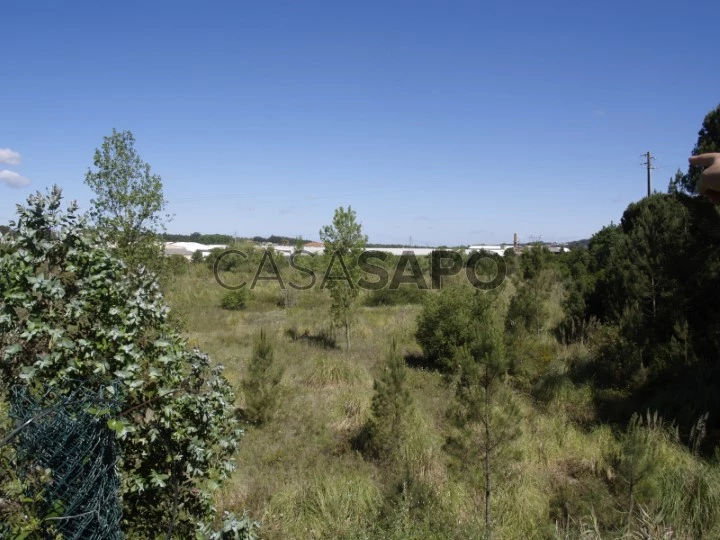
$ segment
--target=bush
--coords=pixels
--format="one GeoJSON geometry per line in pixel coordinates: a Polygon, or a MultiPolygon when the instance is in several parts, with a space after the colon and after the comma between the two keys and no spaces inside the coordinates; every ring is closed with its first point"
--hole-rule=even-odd
{"type": "Polygon", "coordinates": [[[416,339],[422,347],[426,362],[433,364],[440,368],[448,370],[455,368],[455,358],[459,350],[473,340],[474,332],[479,320],[483,319],[487,313],[489,305],[488,297],[479,292],[462,287],[448,287],[441,290],[438,294],[428,295],[417,323],[416,339]]]}
{"type": "Polygon", "coordinates": [[[369,307],[388,306],[412,304],[421,304],[427,294],[431,294],[429,291],[420,289],[414,286],[406,286],[395,289],[384,288],[370,292],[364,299],[364,304],[369,307]]]}
{"type": "Polygon", "coordinates": [[[246,289],[242,288],[237,290],[231,291],[224,295],[221,301],[221,308],[228,310],[240,310],[245,309],[248,297],[248,293],[246,289]]]}
{"type": "MultiPolygon", "coordinates": [[[[3,238],[0,261],[0,355],[3,359],[0,388],[25,384],[30,397],[50,386],[59,398],[71,394],[80,386],[95,392],[103,392],[118,402],[120,412],[107,412],[106,426],[117,433],[122,457],[117,464],[123,509],[122,530],[129,537],[153,538],[171,528],[174,537],[193,538],[203,528],[214,521],[213,495],[234,469],[234,456],[242,432],[235,417],[233,389],[222,375],[222,366],[212,367],[206,355],[190,348],[168,319],[169,312],[155,277],[148,273],[134,274],[105,247],[105,238],[96,236],[77,215],[77,206],[73,203],[65,213],[60,210],[61,192],[56,186],[48,197],[38,194],[29,198],[26,206],[17,208],[20,216],[12,239],[3,238]]],[[[59,508],[62,501],[47,501],[59,508]]]]}
{"type": "Polygon", "coordinates": [[[168,257],[166,261],[166,265],[169,271],[173,275],[183,275],[188,273],[188,261],[183,255],[173,254],[168,257]]]}

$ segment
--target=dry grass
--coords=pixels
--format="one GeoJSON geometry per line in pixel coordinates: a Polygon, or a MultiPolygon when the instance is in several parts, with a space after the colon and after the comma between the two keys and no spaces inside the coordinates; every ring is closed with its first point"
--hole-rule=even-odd
{"type": "MultiPolygon", "coordinates": [[[[365,458],[353,448],[352,440],[369,417],[374,378],[383,364],[389,342],[394,339],[403,353],[420,353],[414,335],[419,306],[360,308],[352,331],[352,350],[328,349],[304,340],[293,341],[285,332],[291,328],[317,336],[329,328],[327,293],[315,290],[298,293],[292,307],[279,307],[280,293],[275,283],[264,283],[252,293],[245,311],[225,312],[219,306],[223,291],[205,268],[194,266],[189,274],[177,278],[167,296],[176,316],[185,322],[188,340],[225,365],[228,378],[236,386],[244,376],[254,340],[262,327],[274,341],[275,357],[284,367],[283,398],[275,417],[263,428],[248,427],[237,457],[238,470],[217,498],[218,508],[239,511],[246,508],[263,523],[262,535],[267,538],[480,538],[483,528],[478,508],[483,506],[473,479],[454,474],[442,446],[448,433],[446,412],[453,395],[439,373],[411,369],[407,377],[415,406],[412,434],[403,449],[408,473],[428,494],[397,496],[397,487],[389,481],[398,475],[365,458]]],[[[517,457],[502,474],[493,499],[495,538],[591,537],[592,515],[573,516],[575,533],[567,533],[569,524],[552,521],[553,503],[560,488],[573,489],[587,480],[607,491],[609,498],[612,472],[608,457],[617,447],[616,435],[606,425],[584,429],[573,424],[566,407],[551,404],[542,409],[527,396],[518,395],[523,411],[522,435],[513,448],[517,457]]],[[[677,524],[689,513],[708,530],[716,521],[715,511],[706,507],[707,501],[715,501],[717,488],[702,479],[702,475],[718,477],[717,471],[667,441],[661,456],[667,465],[660,483],[664,486],[658,505],[677,524]],[[672,484],[682,484],[685,495],[672,498],[672,484]],[[705,491],[692,496],[692,489],[705,491]],[[681,476],[686,470],[694,476],[681,476]]],[[[592,408],[588,387],[570,390],[575,407],[592,408]]],[[[550,305],[553,317],[557,318],[563,291],[555,290],[550,305]]],[[[578,352],[558,348],[560,363],[578,352]]],[[[507,306],[512,283],[501,292],[501,305],[507,306]]],[[[603,537],[617,537],[611,531],[603,537]]]]}

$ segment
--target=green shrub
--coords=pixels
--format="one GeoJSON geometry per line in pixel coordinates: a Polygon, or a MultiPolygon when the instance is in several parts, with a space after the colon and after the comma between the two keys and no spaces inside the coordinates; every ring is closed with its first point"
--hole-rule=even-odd
{"type": "Polygon", "coordinates": [[[417,323],[416,339],[422,347],[426,362],[433,364],[442,369],[451,370],[456,368],[455,361],[458,351],[473,340],[474,332],[479,320],[483,318],[488,312],[489,300],[484,294],[466,287],[446,287],[437,294],[428,295],[417,323]]]}
{"type": "Polygon", "coordinates": [[[248,300],[248,291],[244,288],[231,291],[224,295],[221,301],[221,308],[228,310],[241,310],[245,308],[248,300]]]}
{"type": "Polygon", "coordinates": [[[385,288],[372,291],[364,298],[364,305],[371,307],[416,304],[422,303],[426,295],[431,294],[429,291],[420,289],[414,286],[407,286],[396,289],[385,288]]]}
{"type": "Polygon", "coordinates": [[[242,432],[236,420],[233,389],[222,375],[222,366],[212,366],[208,357],[196,349],[190,349],[179,331],[168,321],[169,312],[156,279],[151,273],[129,274],[125,265],[105,247],[106,242],[95,234],[77,214],[77,205],[72,203],[66,212],[60,211],[61,192],[56,186],[48,197],[38,193],[18,208],[19,218],[12,240],[3,237],[0,263],[0,355],[3,359],[0,375],[0,389],[25,384],[30,397],[50,386],[58,397],[67,396],[81,386],[96,393],[101,391],[119,402],[119,413],[108,412],[107,427],[117,433],[122,459],[117,463],[123,509],[122,530],[130,538],[152,538],[171,529],[175,538],[194,538],[202,527],[214,522],[213,495],[234,469],[234,456],[242,432]]]}
{"type": "Polygon", "coordinates": [[[166,265],[169,271],[173,275],[183,275],[188,273],[188,260],[184,256],[177,254],[173,254],[168,257],[166,261],[166,265]]]}
{"type": "Polygon", "coordinates": [[[279,397],[279,384],[282,377],[283,371],[274,360],[273,348],[264,330],[261,330],[259,339],[255,346],[248,368],[248,376],[242,383],[242,387],[245,398],[245,407],[243,411],[244,416],[250,423],[263,424],[271,419],[275,411],[279,397]]]}

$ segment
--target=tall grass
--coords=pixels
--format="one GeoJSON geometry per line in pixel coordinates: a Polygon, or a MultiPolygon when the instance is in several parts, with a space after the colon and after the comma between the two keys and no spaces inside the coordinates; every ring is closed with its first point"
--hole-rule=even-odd
{"type": "MultiPolygon", "coordinates": [[[[360,307],[351,351],[323,347],[311,340],[292,339],[285,333],[289,327],[316,336],[329,329],[327,291],[301,291],[289,306],[278,301],[281,294],[276,284],[264,282],[251,295],[243,312],[224,312],[219,306],[224,291],[203,265],[191,265],[189,273],[176,277],[167,294],[177,320],[185,325],[187,338],[226,366],[226,375],[236,386],[245,378],[255,336],[264,327],[274,344],[275,359],[284,370],[282,381],[283,393],[274,417],[262,427],[249,426],[237,456],[238,470],[217,498],[218,508],[237,511],[246,508],[263,523],[262,536],[272,539],[305,538],[481,538],[484,531],[476,509],[483,499],[472,479],[456,472],[443,448],[449,429],[446,413],[454,393],[439,373],[412,368],[406,376],[414,404],[410,433],[403,447],[403,470],[391,470],[363,456],[351,443],[368,418],[374,378],[380,375],[389,341],[395,339],[402,354],[421,354],[414,337],[419,305],[360,307]]],[[[671,426],[658,422],[646,425],[657,448],[652,497],[640,498],[631,530],[627,530],[626,499],[613,458],[621,447],[623,427],[598,424],[594,414],[592,386],[572,383],[572,367],[586,357],[587,351],[559,345],[547,334],[537,338],[541,346],[523,350],[543,352],[536,364],[526,369],[527,381],[514,387],[522,412],[522,435],[512,446],[516,458],[502,475],[494,493],[494,538],[656,538],[672,532],[672,538],[720,538],[720,469],[715,463],[699,459],[680,444],[671,426]]],[[[510,282],[498,295],[496,317],[501,322],[513,287],[510,282]]],[[[549,311],[556,320],[564,292],[558,288],[551,295],[549,311]]]]}

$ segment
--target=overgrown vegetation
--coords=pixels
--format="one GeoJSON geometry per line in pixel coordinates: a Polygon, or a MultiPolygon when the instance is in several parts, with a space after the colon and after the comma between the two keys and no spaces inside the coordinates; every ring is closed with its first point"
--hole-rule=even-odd
{"type": "Polygon", "coordinates": [[[260,335],[254,349],[252,357],[248,365],[248,374],[242,385],[245,404],[243,411],[244,418],[249,422],[261,425],[269,421],[275,412],[280,394],[279,384],[283,374],[283,368],[274,361],[273,347],[265,331],[261,329],[260,335]]]}
{"type": "MultiPolygon", "coordinates": [[[[234,470],[234,456],[242,433],[234,414],[234,393],[218,366],[212,366],[206,355],[188,345],[168,319],[169,312],[153,274],[132,272],[104,246],[104,239],[87,227],[73,203],[63,212],[60,189],[54,188],[49,195],[36,194],[20,207],[12,238],[3,238],[0,260],[0,345],[2,352],[0,388],[7,399],[12,385],[23,385],[31,395],[43,395],[49,387],[59,397],[70,395],[80,387],[105,393],[118,407],[96,413],[119,438],[122,457],[117,464],[123,508],[122,529],[129,537],[152,537],[162,531],[173,537],[188,537],[208,531],[214,519],[213,494],[234,470]]],[[[62,517],[62,501],[43,500],[36,531],[45,531],[55,517],[62,517]]],[[[36,479],[2,476],[0,499],[11,501],[19,480],[30,490],[36,479]]],[[[42,497],[42,491],[31,490],[28,497],[42,497]]],[[[255,526],[246,520],[248,535],[255,526]]]]}
{"type": "MultiPolygon", "coordinates": [[[[720,538],[719,399],[720,311],[717,281],[720,276],[720,218],[716,209],[677,182],[669,194],[656,194],[628,206],[619,223],[608,225],[571,253],[553,254],[539,245],[503,256],[510,277],[494,291],[477,290],[460,275],[449,277],[442,291],[404,286],[389,292],[351,290],[338,264],[342,294],[319,287],[336,252],[349,256],[366,241],[352,211],[340,209],[323,233],[328,253],[292,262],[245,246],[246,258],[212,253],[205,264],[179,264],[167,293],[173,315],[186,321],[185,339],[228,367],[224,377],[173,328],[154,280],[131,272],[95,242],[72,213],[59,213],[55,198],[35,198],[2,246],[3,391],[13,381],[51,380],[69,391],[76,377],[107,388],[116,381],[127,412],[109,424],[120,435],[125,455],[121,464],[126,530],[144,538],[172,526],[175,536],[212,536],[213,509],[235,512],[247,508],[262,521],[266,538],[618,538],[720,538]],[[242,310],[222,310],[223,289],[213,279],[215,265],[224,281],[256,284],[242,310]],[[238,467],[229,478],[239,419],[248,424],[237,454],[238,467]],[[331,329],[345,328],[345,350],[337,348],[331,329]],[[241,411],[235,412],[233,387],[242,390],[241,411]],[[307,285],[304,290],[282,291],[290,281],[307,285]],[[313,284],[305,268],[319,273],[313,284]]],[[[13,531],[32,533],[43,528],[43,471],[21,477],[9,470],[0,480],[0,512],[13,531]],[[18,503],[13,498],[20,493],[34,494],[18,503]]],[[[695,151],[719,148],[715,110],[705,120],[695,151]]],[[[226,537],[252,533],[254,523],[229,517],[226,537]]],[[[16,464],[12,444],[0,448],[5,463],[16,464]]],[[[381,263],[389,270],[398,260],[389,258],[381,263]]],[[[429,259],[420,259],[419,268],[430,269],[429,259]]],[[[493,274],[489,264],[478,272],[493,274]]]]}
{"type": "Polygon", "coordinates": [[[135,138],[130,131],[118,131],[113,129],[112,135],[105,137],[100,148],[96,149],[93,159],[95,170],[89,169],[84,181],[94,193],[90,215],[95,225],[105,236],[106,241],[133,272],[138,266],[157,274],[162,273],[163,253],[161,234],[170,216],[163,214],[167,205],[160,176],[151,172],[150,164],[141,159],[135,148],[135,138]]]}
{"type": "Polygon", "coordinates": [[[220,305],[223,309],[230,310],[240,310],[245,308],[248,300],[248,290],[244,288],[227,292],[222,298],[220,305]]]}
{"type": "Polygon", "coordinates": [[[324,243],[326,252],[330,255],[329,270],[323,278],[323,284],[329,289],[332,300],[331,310],[333,327],[339,327],[344,329],[346,349],[350,350],[350,330],[354,317],[355,302],[359,292],[357,287],[359,273],[358,258],[367,242],[367,236],[363,235],[361,224],[357,222],[356,214],[350,206],[346,209],[340,207],[335,210],[332,224],[324,227],[320,230],[320,238],[324,243]]]}

